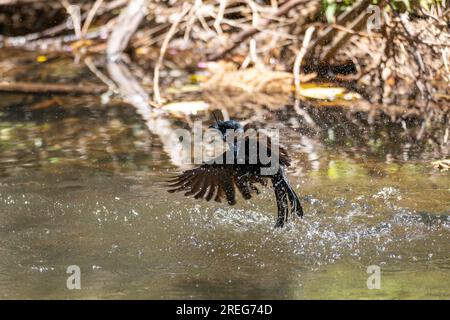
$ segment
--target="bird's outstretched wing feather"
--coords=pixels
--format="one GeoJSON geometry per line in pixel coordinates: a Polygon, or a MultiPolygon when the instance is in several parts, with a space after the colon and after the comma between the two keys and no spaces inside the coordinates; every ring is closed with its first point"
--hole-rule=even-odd
{"type": "Polygon", "coordinates": [[[291,164],[291,159],[286,148],[279,144],[273,143],[271,137],[261,132],[256,132],[252,131],[250,135],[248,131],[245,134],[245,144],[248,149],[250,139],[251,140],[258,140],[258,149],[263,149],[263,152],[269,156],[275,156],[279,162],[279,164],[285,167],[289,167],[291,164]]]}
{"type": "Polygon", "coordinates": [[[231,165],[219,164],[208,164],[210,163],[201,165],[201,166],[184,172],[169,181],[169,193],[177,192],[181,192],[185,191],[185,196],[193,196],[197,199],[203,198],[208,201],[213,199],[218,202],[221,202],[223,198],[226,198],[228,203],[232,205],[236,203],[235,196],[235,189],[233,181],[233,170],[231,165]]]}
{"type": "MultiPolygon", "coordinates": [[[[216,158],[196,168],[186,171],[170,180],[169,181],[169,192],[185,192],[184,196],[194,196],[195,200],[203,198],[208,201],[213,199],[217,202],[221,202],[225,198],[230,205],[236,204],[236,193],[235,189],[237,188],[245,200],[251,199],[253,193],[260,193],[255,184],[267,185],[267,177],[263,177],[251,170],[242,170],[237,163],[227,164],[226,161],[229,150],[216,158]]],[[[258,148],[264,148],[277,157],[281,166],[289,166],[290,160],[286,150],[280,146],[277,153],[273,150],[274,146],[269,138],[264,142],[258,142],[258,148]]],[[[249,150],[249,142],[252,137],[246,136],[245,143],[247,150],[249,150]]],[[[248,161],[248,155],[245,160],[248,161]]]]}
{"type": "Polygon", "coordinates": [[[265,150],[269,150],[268,154],[270,155],[274,155],[278,158],[279,164],[285,167],[289,167],[291,164],[291,159],[288,153],[286,148],[279,144],[273,144],[271,138],[261,133],[257,133],[260,137],[258,138],[261,139],[261,135],[265,140],[266,138],[265,143],[261,143],[259,144],[259,148],[265,148],[265,150]],[[273,149],[278,147],[278,150],[273,149]]]}
{"type": "MultiPolygon", "coordinates": [[[[184,196],[194,196],[195,200],[203,198],[208,201],[213,199],[217,202],[221,202],[225,198],[230,205],[236,204],[236,187],[245,199],[250,199],[253,193],[259,193],[259,189],[254,184],[259,183],[266,187],[267,181],[265,178],[254,175],[243,175],[236,171],[233,164],[221,164],[216,162],[217,158],[196,168],[184,171],[184,172],[168,181],[169,193],[180,192],[185,192],[184,196]]],[[[225,153],[219,156],[223,160],[226,155],[225,153]]]]}

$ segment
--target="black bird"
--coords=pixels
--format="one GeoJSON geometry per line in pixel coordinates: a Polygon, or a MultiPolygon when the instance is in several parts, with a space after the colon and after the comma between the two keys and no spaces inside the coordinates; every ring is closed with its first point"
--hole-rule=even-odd
{"type": "Polygon", "coordinates": [[[290,159],[285,149],[280,146],[272,146],[271,140],[267,137],[260,139],[260,132],[256,137],[246,135],[243,126],[234,120],[222,121],[216,121],[215,125],[209,127],[219,131],[223,140],[228,141],[229,149],[218,157],[196,168],[184,172],[169,181],[169,192],[185,192],[184,196],[193,196],[197,199],[203,198],[209,201],[214,198],[218,203],[225,197],[228,203],[233,206],[236,202],[235,186],[239,191],[245,200],[251,199],[253,193],[260,194],[255,184],[267,185],[267,181],[271,179],[275,194],[278,211],[278,217],[274,228],[283,227],[289,216],[289,211],[299,217],[303,217],[303,210],[297,195],[288,180],[284,169],[290,165],[290,159]],[[261,150],[271,161],[252,158],[252,153],[259,155],[261,150]],[[276,165],[275,170],[268,170],[264,173],[262,169],[268,169],[274,162],[276,165]],[[229,137],[230,132],[234,134],[233,139],[229,137]]]}

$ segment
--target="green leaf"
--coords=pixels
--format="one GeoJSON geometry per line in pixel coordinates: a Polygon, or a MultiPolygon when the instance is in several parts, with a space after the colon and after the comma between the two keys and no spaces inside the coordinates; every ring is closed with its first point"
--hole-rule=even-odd
{"type": "Polygon", "coordinates": [[[330,3],[326,9],[325,13],[328,23],[333,23],[334,21],[334,17],[336,10],[337,6],[336,3],[330,3]]]}

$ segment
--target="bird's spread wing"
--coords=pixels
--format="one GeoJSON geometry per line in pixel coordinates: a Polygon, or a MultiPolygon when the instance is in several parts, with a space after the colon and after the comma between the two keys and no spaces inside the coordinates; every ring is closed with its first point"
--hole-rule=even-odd
{"type": "Polygon", "coordinates": [[[276,157],[277,161],[279,161],[279,164],[285,167],[289,167],[291,163],[291,159],[286,149],[282,145],[273,143],[271,138],[261,132],[257,132],[257,134],[245,135],[245,142],[247,149],[251,140],[258,140],[258,149],[262,149],[262,152],[267,155],[276,157]]]}
{"type": "Polygon", "coordinates": [[[239,191],[246,200],[251,198],[253,193],[259,194],[260,193],[259,189],[255,186],[256,183],[260,183],[261,185],[266,186],[267,184],[267,179],[262,177],[260,177],[253,175],[234,175],[233,180],[239,191]]]}
{"type": "Polygon", "coordinates": [[[284,166],[287,167],[289,167],[291,163],[291,159],[287,151],[283,146],[279,145],[272,145],[272,142],[270,138],[268,138],[267,143],[267,149],[268,147],[271,151],[274,148],[278,148],[278,155],[279,163],[284,166]]]}
{"type": "Polygon", "coordinates": [[[204,164],[202,166],[186,171],[169,181],[171,189],[167,190],[170,192],[185,192],[184,196],[193,196],[197,199],[203,198],[209,201],[214,198],[215,201],[220,202],[225,197],[230,205],[236,204],[235,195],[235,190],[233,184],[233,173],[232,166],[228,165],[204,164]]]}
{"type": "Polygon", "coordinates": [[[250,199],[253,193],[260,193],[255,184],[267,185],[267,179],[253,175],[242,175],[235,171],[233,164],[217,164],[212,161],[193,169],[185,171],[169,181],[169,192],[185,192],[184,196],[193,196],[197,199],[203,198],[208,201],[213,199],[217,202],[221,202],[225,198],[230,205],[236,204],[236,187],[245,199],[250,199]]]}

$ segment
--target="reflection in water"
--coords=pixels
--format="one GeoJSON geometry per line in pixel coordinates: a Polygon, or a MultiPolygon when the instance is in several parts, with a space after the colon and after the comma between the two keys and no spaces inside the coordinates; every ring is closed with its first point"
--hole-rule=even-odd
{"type": "Polygon", "coordinates": [[[33,120],[17,122],[2,137],[0,216],[0,237],[2,256],[0,279],[2,297],[41,298],[230,298],[345,298],[349,297],[402,298],[448,298],[450,232],[448,175],[435,171],[419,161],[403,164],[397,160],[386,164],[383,157],[358,157],[356,153],[338,154],[306,137],[288,130],[285,139],[296,160],[292,181],[305,203],[307,213],[304,220],[294,219],[285,230],[273,230],[275,209],[270,189],[250,203],[239,202],[236,207],[201,202],[178,195],[167,195],[162,181],[175,172],[157,139],[143,129],[143,124],[124,108],[113,107],[96,118],[91,112],[86,116],[67,116],[48,122],[33,120]],[[74,264],[79,265],[82,273],[82,290],[75,292],[66,289],[66,267],[74,264]],[[366,289],[366,267],[376,264],[382,268],[382,291],[366,289]]]}
{"type": "Polygon", "coordinates": [[[308,215],[302,220],[294,219],[285,230],[273,230],[274,209],[269,193],[265,193],[253,202],[232,208],[213,203],[203,203],[177,195],[168,199],[160,179],[168,174],[163,170],[139,174],[112,175],[102,171],[80,168],[48,173],[24,171],[17,176],[3,179],[1,197],[1,238],[2,257],[0,280],[3,297],[80,297],[191,298],[230,297],[252,298],[397,297],[449,297],[448,287],[450,224],[448,213],[448,177],[436,176],[432,181],[426,176],[419,176],[420,186],[396,187],[399,180],[388,177],[377,178],[355,177],[333,180],[326,177],[313,178],[299,188],[305,199],[308,215]],[[384,289],[375,293],[365,288],[367,265],[381,265],[384,289]],[[66,267],[73,264],[79,265],[82,271],[82,291],[74,292],[65,289],[66,267]],[[437,200],[428,210],[427,196],[418,191],[432,187],[437,193],[437,200]],[[416,201],[422,204],[414,210],[407,205],[416,201]]]}
{"type": "MultiPolygon", "coordinates": [[[[250,118],[260,127],[281,126],[282,140],[295,160],[289,178],[304,202],[306,214],[303,220],[293,219],[284,230],[273,230],[273,221],[276,210],[271,189],[247,203],[239,201],[235,208],[167,194],[163,181],[177,172],[158,137],[149,133],[144,123],[130,107],[113,101],[102,107],[97,99],[67,97],[49,98],[3,95],[0,108],[0,298],[336,298],[450,298],[450,194],[448,174],[430,167],[430,160],[448,157],[450,147],[440,141],[446,126],[431,127],[417,140],[419,126],[381,121],[369,126],[363,115],[350,115],[340,109],[308,109],[320,131],[313,131],[287,106],[273,112],[269,106],[238,112],[228,109],[232,118],[250,118]],[[81,290],[74,292],[66,289],[68,265],[78,265],[81,269],[81,290]],[[368,265],[381,266],[381,290],[368,290],[366,285],[368,265]]],[[[208,124],[210,114],[200,114],[197,118],[208,124]]],[[[186,128],[193,119],[174,123],[186,128]]]]}

